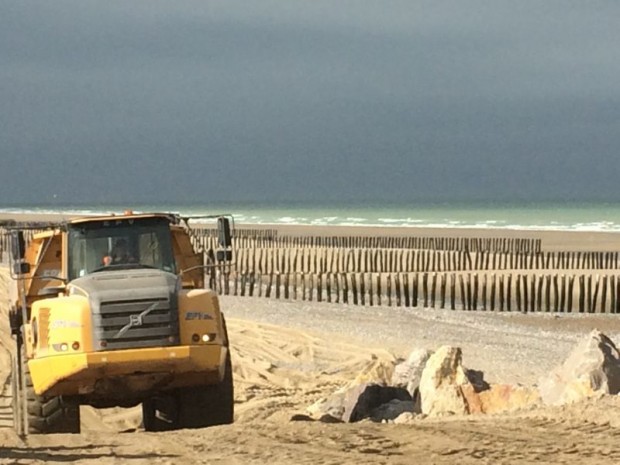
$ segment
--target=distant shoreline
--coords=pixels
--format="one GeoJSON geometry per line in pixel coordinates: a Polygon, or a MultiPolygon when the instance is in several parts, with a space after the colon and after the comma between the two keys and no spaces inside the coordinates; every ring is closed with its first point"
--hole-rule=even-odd
{"type": "MultiPolygon", "coordinates": [[[[383,207],[325,205],[289,207],[267,204],[256,207],[245,205],[221,206],[213,205],[201,207],[187,206],[146,205],[129,207],[138,212],[164,211],[178,213],[185,216],[201,216],[217,213],[233,214],[237,224],[259,225],[266,228],[323,226],[328,227],[356,227],[376,229],[404,231],[404,234],[410,234],[410,228],[469,230],[489,230],[494,236],[498,230],[532,231],[536,234],[542,231],[566,231],[620,233],[620,205],[584,205],[567,202],[556,206],[542,204],[537,206],[519,205],[505,206],[447,205],[437,206],[420,204],[411,206],[387,205],[383,207]]],[[[48,217],[52,218],[116,213],[121,214],[125,209],[120,206],[72,207],[68,206],[46,207],[0,207],[0,215],[48,217]]]]}
{"type": "MultiPolygon", "coordinates": [[[[542,251],[585,251],[620,252],[620,232],[548,230],[514,229],[506,228],[431,227],[423,226],[380,226],[328,225],[268,224],[238,223],[236,228],[250,228],[262,230],[272,229],[283,235],[304,236],[347,236],[428,237],[463,238],[467,237],[484,238],[509,238],[542,239],[542,251]]],[[[0,213],[0,221],[10,219],[21,221],[61,221],[78,216],[68,214],[0,213]]]]}

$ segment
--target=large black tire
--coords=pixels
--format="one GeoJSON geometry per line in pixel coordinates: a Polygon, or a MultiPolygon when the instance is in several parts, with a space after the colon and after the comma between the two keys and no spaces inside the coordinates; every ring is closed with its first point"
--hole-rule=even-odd
{"type": "Polygon", "coordinates": [[[153,397],[142,402],[142,408],[143,426],[146,431],[155,432],[168,431],[173,430],[178,428],[178,409],[176,393],[169,394],[171,395],[153,397]]]}
{"type": "Polygon", "coordinates": [[[200,428],[233,423],[234,415],[234,392],[232,368],[230,353],[228,350],[225,365],[225,372],[222,381],[216,384],[185,389],[183,391],[179,397],[179,423],[181,428],[200,428]]]}
{"type": "Polygon", "coordinates": [[[225,363],[225,371],[223,379],[218,384],[177,389],[166,396],[156,397],[144,401],[142,405],[143,419],[143,425],[146,431],[168,431],[176,429],[193,428],[201,428],[232,423],[234,416],[234,393],[231,358],[228,351],[225,363]]]}
{"type": "Polygon", "coordinates": [[[20,396],[21,401],[26,403],[26,408],[22,410],[27,417],[27,434],[33,434],[80,433],[80,415],[79,402],[75,398],[59,396],[40,396],[35,393],[26,358],[22,352],[21,363],[21,374],[24,378],[25,396],[20,396]]]}

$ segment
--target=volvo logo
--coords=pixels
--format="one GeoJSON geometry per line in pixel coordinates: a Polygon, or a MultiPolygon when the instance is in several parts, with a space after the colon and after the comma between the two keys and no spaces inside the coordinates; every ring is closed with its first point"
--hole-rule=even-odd
{"type": "Polygon", "coordinates": [[[131,314],[129,318],[129,325],[132,326],[141,326],[143,323],[141,314],[131,314]]]}
{"type": "Polygon", "coordinates": [[[122,328],[113,338],[117,339],[123,336],[127,331],[133,327],[138,327],[143,325],[143,318],[149,313],[157,307],[158,303],[156,302],[145,309],[145,310],[138,314],[133,314],[129,316],[129,323],[122,328]]]}

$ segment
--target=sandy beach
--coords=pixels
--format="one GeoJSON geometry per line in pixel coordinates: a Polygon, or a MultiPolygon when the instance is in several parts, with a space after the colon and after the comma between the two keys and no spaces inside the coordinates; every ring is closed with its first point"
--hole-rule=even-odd
{"type": "MultiPolygon", "coordinates": [[[[531,315],[483,312],[468,312],[420,308],[371,307],[312,302],[277,301],[258,297],[222,297],[222,307],[228,318],[234,369],[236,419],[233,425],[168,433],[144,433],[140,428],[140,408],[99,410],[82,406],[82,435],[31,436],[24,442],[10,428],[8,369],[12,342],[8,331],[6,298],[10,278],[6,269],[0,267],[0,381],[4,387],[0,405],[0,463],[161,464],[188,463],[233,464],[267,463],[272,464],[308,463],[317,464],[432,464],[599,463],[602,459],[615,463],[620,461],[616,437],[620,437],[619,398],[611,396],[562,407],[543,407],[513,413],[416,419],[408,424],[378,424],[367,421],[353,424],[331,424],[291,421],[292,415],[305,413],[308,406],[347,383],[369,364],[395,361],[417,348],[437,349],[441,344],[462,347],[465,366],[482,371],[490,382],[532,385],[565,359],[572,347],[595,327],[609,335],[616,343],[620,343],[620,319],[615,315],[531,315]]],[[[529,232],[500,230],[501,237],[542,237],[544,248],[559,247],[563,250],[617,250],[618,235],[603,233],[529,232]]],[[[425,228],[383,228],[380,235],[420,234],[453,237],[499,233],[487,230],[433,230],[425,228]]],[[[377,234],[376,228],[337,228],[278,226],[282,234],[377,234]]]]}

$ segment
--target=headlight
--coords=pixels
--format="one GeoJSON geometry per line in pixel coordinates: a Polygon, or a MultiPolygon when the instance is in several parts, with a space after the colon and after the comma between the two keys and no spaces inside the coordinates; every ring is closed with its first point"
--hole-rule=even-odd
{"type": "Polygon", "coordinates": [[[66,343],[60,343],[58,344],[53,344],[52,346],[55,351],[60,352],[67,352],[68,350],[68,344],[66,343]]]}

